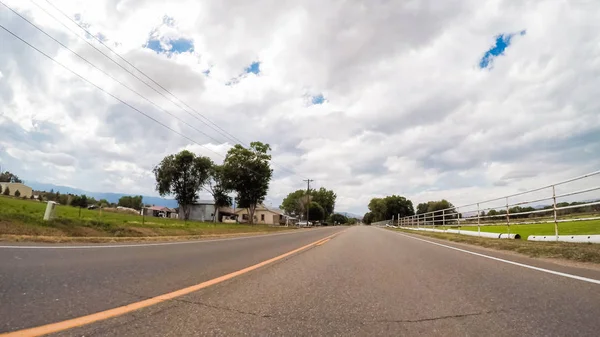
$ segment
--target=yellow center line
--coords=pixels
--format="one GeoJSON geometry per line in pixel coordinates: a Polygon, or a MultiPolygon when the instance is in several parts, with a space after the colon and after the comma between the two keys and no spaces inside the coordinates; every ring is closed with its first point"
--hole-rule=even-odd
{"type": "Polygon", "coordinates": [[[315,245],[318,246],[319,246],[324,244],[331,240],[331,238],[326,238],[328,239],[325,239],[320,242],[315,245]]]}
{"type": "Polygon", "coordinates": [[[245,268],[213,279],[185,288],[144,300],[119,307],[63,321],[26,329],[0,334],[0,337],[7,337],[40,336],[90,324],[99,321],[115,317],[128,313],[185,295],[222,282],[257,269],[264,266],[282,259],[311,247],[325,243],[335,236],[346,231],[344,230],[286,253],[245,268]]]}

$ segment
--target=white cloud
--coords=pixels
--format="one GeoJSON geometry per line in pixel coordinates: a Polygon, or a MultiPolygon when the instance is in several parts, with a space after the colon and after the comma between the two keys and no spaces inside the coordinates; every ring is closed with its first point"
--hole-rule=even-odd
{"type": "MultiPolygon", "coordinates": [[[[52,3],[85,24],[91,32],[106,37],[106,43],[201,114],[246,143],[257,139],[271,144],[276,165],[268,199],[275,207],[288,192],[305,186],[301,179],[308,177],[338,193],[338,209],[363,213],[371,197],[395,194],[406,195],[416,203],[443,197],[458,205],[549,183],[597,169],[600,165],[600,103],[595,99],[600,85],[600,36],[600,5],[595,1],[561,2],[552,0],[519,2],[456,0],[443,3],[291,0],[229,1],[184,1],[167,5],[157,0],[65,0],[52,3]],[[151,35],[165,45],[181,36],[194,42],[193,53],[159,54],[143,47],[151,35]],[[527,31],[525,36],[515,36],[503,54],[494,59],[492,69],[478,69],[480,58],[494,44],[496,35],[527,31]],[[321,105],[308,106],[307,96],[323,94],[327,101],[321,105]],[[261,73],[244,75],[244,69],[258,60],[261,73]],[[300,176],[292,175],[281,166],[297,171],[300,176]]],[[[193,111],[187,112],[135,79],[87,45],[30,2],[12,0],[7,3],[74,50],[177,117],[172,117],[98,72],[6,10],[0,11],[2,24],[101,87],[199,144],[182,138],[87,84],[0,30],[3,46],[0,52],[0,161],[27,179],[79,187],[90,190],[154,194],[151,170],[164,156],[186,148],[220,162],[233,140],[203,123],[204,118],[193,111]],[[194,127],[184,126],[178,118],[194,127]]],[[[37,3],[73,29],[79,29],[43,1],[37,3]]],[[[91,38],[90,42],[110,54],[91,38]]]]}

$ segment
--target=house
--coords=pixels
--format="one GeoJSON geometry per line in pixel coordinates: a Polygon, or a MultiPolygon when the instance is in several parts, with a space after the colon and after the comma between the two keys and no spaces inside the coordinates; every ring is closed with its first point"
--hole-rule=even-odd
{"type": "Polygon", "coordinates": [[[24,198],[29,198],[33,195],[33,191],[32,188],[21,183],[0,182],[2,192],[3,194],[7,187],[9,190],[9,195],[14,196],[15,196],[16,191],[19,191],[19,197],[24,198]]]}
{"type": "Polygon", "coordinates": [[[176,216],[177,214],[175,210],[167,207],[161,206],[152,206],[148,207],[143,207],[141,213],[142,215],[158,217],[169,218],[177,218],[176,216]]]}
{"type": "MultiPolygon", "coordinates": [[[[288,216],[285,215],[284,212],[279,209],[275,208],[268,208],[263,205],[258,205],[255,210],[254,215],[254,224],[280,225],[285,225],[288,221],[288,216]]],[[[238,215],[238,219],[240,223],[249,223],[249,212],[247,208],[236,209],[235,214],[238,215]]]]}
{"type": "MultiPolygon", "coordinates": [[[[199,200],[188,207],[190,207],[189,220],[195,220],[204,222],[207,221],[214,221],[215,213],[215,205],[214,201],[210,200],[199,200]]],[[[184,219],[183,211],[181,207],[179,207],[179,218],[184,219]]]]}

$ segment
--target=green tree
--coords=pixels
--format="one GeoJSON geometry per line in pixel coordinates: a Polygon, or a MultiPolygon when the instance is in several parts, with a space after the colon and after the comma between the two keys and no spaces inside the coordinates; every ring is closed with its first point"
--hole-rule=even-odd
{"type": "Polygon", "coordinates": [[[184,150],[177,154],[166,156],[153,170],[156,180],[156,189],[161,196],[174,195],[184,216],[185,220],[189,219],[190,207],[198,198],[198,192],[202,186],[206,184],[210,176],[210,171],[212,166],[212,162],[208,157],[198,156],[188,150],[184,150]]]}
{"type": "Polygon", "coordinates": [[[345,216],[341,214],[336,213],[331,215],[330,220],[332,222],[335,224],[345,224],[349,222],[349,219],[345,216]]]}
{"type": "MultiPolygon", "coordinates": [[[[123,196],[119,199],[118,203],[118,207],[119,206],[136,209],[137,210],[141,210],[141,209],[143,205],[143,196],[139,195],[140,196],[123,196]]],[[[92,203],[96,203],[94,199],[92,203]]]]}
{"type": "Polygon", "coordinates": [[[364,214],[363,218],[363,222],[366,224],[370,225],[373,221],[373,214],[370,212],[368,212],[364,214]]]}
{"type": "Polygon", "coordinates": [[[489,210],[487,214],[489,216],[495,216],[499,215],[498,211],[497,211],[494,209],[490,210],[489,210]]]}
{"type": "Polygon", "coordinates": [[[369,203],[368,207],[370,211],[371,215],[370,213],[371,219],[370,217],[371,222],[375,222],[383,220],[385,220],[386,206],[384,200],[381,198],[373,198],[369,203]]]}
{"type": "Polygon", "coordinates": [[[329,217],[334,212],[335,204],[337,196],[332,190],[328,190],[322,186],[319,190],[311,190],[310,193],[313,202],[317,202],[318,204],[322,206],[325,212],[325,218],[329,217]]]}
{"type": "Polygon", "coordinates": [[[229,150],[224,161],[223,170],[224,185],[226,189],[237,192],[236,200],[238,205],[243,208],[248,208],[250,225],[254,223],[254,213],[257,205],[263,202],[267,194],[269,185],[272,175],[272,170],[270,166],[271,155],[267,153],[271,150],[270,145],[259,142],[252,142],[249,148],[245,148],[239,144],[237,144],[229,150]]]}
{"type": "Polygon", "coordinates": [[[2,185],[0,185],[0,195],[2,192],[2,185]]]}
{"type": "Polygon", "coordinates": [[[80,196],[76,195],[73,195],[71,198],[70,206],[75,207],[80,207],[80,196]]]}
{"type": "Polygon", "coordinates": [[[98,202],[101,207],[108,207],[106,206],[110,205],[110,202],[108,200],[104,199],[100,199],[98,202]]]}
{"type": "Polygon", "coordinates": [[[80,198],[79,205],[79,207],[84,208],[88,207],[88,199],[86,195],[82,195],[80,198]]]}
{"type": "Polygon", "coordinates": [[[31,194],[29,199],[33,200],[34,199],[34,195],[32,194],[31,194]]]}
{"type": "Polygon", "coordinates": [[[325,211],[323,207],[319,204],[318,203],[314,201],[310,203],[308,213],[309,221],[321,221],[324,219],[325,215],[325,211]]]}
{"type": "Polygon", "coordinates": [[[414,210],[412,202],[404,197],[395,195],[394,195],[383,198],[372,198],[368,206],[371,214],[370,222],[374,222],[386,220],[391,220],[393,216],[395,219],[398,215],[401,217],[414,215],[414,210]]]}
{"type": "Polygon", "coordinates": [[[306,213],[306,206],[311,199],[310,196],[307,201],[306,194],[306,190],[301,189],[294,192],[289,193],[283,200],[281,206],[280,204],[280,209],[284,210],[286,214],[291,215],[297,217],[303,217],[306,213]]]}
{"type": "Polygon", "coordinates": [[[428,203],[420,203],[417,205],[417,209],[416,214],[423,214],[428,212],[428,203]]]}
{"type": "MultiPolygon", "coordinates": [[[[222,166],[211,163],[210,176],[207,183],[208,187],[207,189],[212,195],[217,209],[221,207],[227,207],[231,206],[232,202],[232,198],[228,195],[231,191],[226,188],[224,173],[224,170],[222,166]]],[[[215,223],[218,219],[215,216],[215,223]]]]}
{"type": "Polygon", "coordinates": [[[0,182],[19,183],[23,183],[23,182],[19,177],[12,173],[8,171],[3,172],[5,173],[0,173],[0,182]]]}
{"type": "Polygon", "coordinates": [[[20,197],[21,195],[20,191],[18,190],[16,190],[14,194],[15,197],[20,197]]]}
{"type": "Polygon", "coordinates": [[[9,196],[10,194],[10,190],[9,186],[6,186],[3,192],[3,195],[9,196]]]}

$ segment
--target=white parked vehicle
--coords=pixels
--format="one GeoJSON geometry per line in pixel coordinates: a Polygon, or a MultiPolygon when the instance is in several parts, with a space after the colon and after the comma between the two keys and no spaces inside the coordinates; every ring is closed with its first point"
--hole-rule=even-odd
{"type": "Polygon", "coordinates": [[[311,223],[306,221],[300,221],[296,224],[300,227],[307,227],[311,226],[311,223]]]}

